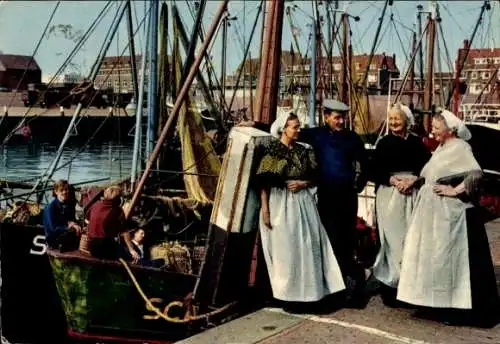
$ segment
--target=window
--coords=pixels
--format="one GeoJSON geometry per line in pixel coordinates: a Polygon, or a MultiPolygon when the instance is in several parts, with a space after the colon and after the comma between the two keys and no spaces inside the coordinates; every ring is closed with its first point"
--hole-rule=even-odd
{"type": "Polygon", "coordinates": [[[480,92],[476,91],[478,85],[476,84],[470,84],[469,88],[469,92],[472,94],[476,94],[480,92]]]}
{"type": "Polygon", "coordinates": [[[490,72],[483,72],[482,75],[482,79],[489,79],[490,77],[490,72]]]}
{"type": "Polygon", "coordinates": [[[360,63],[358,62],[356,62],[355,65],[355,69],[360,69],[361,67],[360,63]]]}
{"type": "Polygon", "coordinates": [[[494,60],[494,64],[500,64],[500,57],[495,57],[494,60]]]}
{"type": "Polygon", "coordinates": [[[486,60],[487,59],[481,58],[475,58],[474,61],[475,64],[478,65],[485,64],[487,63],[486,60]]]}
{"type": "Polygon", "coordinates": [[[471,79],[476,79],[477,77],[477,72],[473,71],[475,72],[471,72],[471,79]]]}

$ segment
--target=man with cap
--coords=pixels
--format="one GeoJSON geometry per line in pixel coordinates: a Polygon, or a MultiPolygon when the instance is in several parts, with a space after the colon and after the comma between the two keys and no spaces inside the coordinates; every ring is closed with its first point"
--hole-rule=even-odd
{"type": "Polygon", "coordinates": [[[310,144],[315,151],[320,170],[320,175],[318,189],[318,208],[345,280],[349,277],[355,281],[355,287],[349,299],[349,305],[355,307],[364,307],[364,299],[365,275],[363,267],[355,261],[356,235],[356,227],[358,204],[358,193],[365,187],[367,180],[368,157],[361,139],[355,132],[345,128],[346,117],[350,108],[347,105],[337,100],[325,99],[323,103],[325,125],[320,127],[302,129],[297,140],[310,144]],[[360,173],[356,171],[357,162],[360,167],[360,173]]]}
{"type": "MultiPolygon", "coordinates": [[[[356,235],[356,227],[358,203],[357,194],[366,186],[367,178],[368,158],[362,140],[356,133],[345,128],[346,116],[349,110],[347,105],[337,100],[325,99],[323,103],[325,125],[320,127],[302,128],[299,134],[298,141],[307,143],[313,147],[319,164],[320,176],[318,186],[318,207],[322,221],[329,237],[344,278],[349,277],[356,282],[349,300],[348,306],[359,308],[365,305],[364,295],[365,275],[363,267],[355,261],[356,235]],[[356,162],[360,167],[360,173],[356,173],[356,162]]],[[[268,129],[262,123],[246,122],[239,125],[252,126],[264,130],[268,129]]],[[[346,285],[352,284],[347,281],[346,285]]]]}

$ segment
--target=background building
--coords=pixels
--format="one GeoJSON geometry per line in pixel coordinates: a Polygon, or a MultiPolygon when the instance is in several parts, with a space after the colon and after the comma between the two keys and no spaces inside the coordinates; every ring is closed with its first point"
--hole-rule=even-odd
{"type": "MultiPolygon", "coordinates": [[[[132,71],[131,66],[130,56],[109,56],[104,58],[103,62],[98,72],[95,82],[95,89],[107,90],[112,89],[114,93],[120,94],[121,93],[133,93],[132,71]]],[[[141,75],[141,68],[142,58],[141,54],[136,56],[137,79],[139,82],[141,75]]],[[[145,82],[147,86],[148,78],[148,72],[146,68],[145,82]]]]}
{"type": "Polygon", "coordinates": [[[41,70],[35,59],[30,56],[6,54],[0,54],[0,87],[5,91],[22,90],[26,90],[29,83],[41,83],[41,70]],[[26,74],[22,77],[26,69],[26,74]]]}
{"type": "Polygon", "coordinates": [[[466,53],[467,49],[470,49],[468,54],[460,76],[460,80],[467,85],[466,92],[461,99],[459,108],[459,112],[465,116],[465,119],[471,120],[496,122],[500,121],[500,75],[499,71],[500,65],[500,48],[470,48],[469,41],[465,39],[463,48],[458,50],[457,65],[463,58],[466,53]]]}

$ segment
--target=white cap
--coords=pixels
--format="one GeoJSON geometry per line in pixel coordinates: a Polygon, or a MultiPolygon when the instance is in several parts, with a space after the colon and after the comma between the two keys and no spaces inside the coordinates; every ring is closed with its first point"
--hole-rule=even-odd
{"type": "Polygon", "coordinates": [[[323,107],[326,111],[326,109],[333,111],[341,112],[345,112],[349,111],[349,107],[345,104],[344,103],[337,100],[331,99],[324,99],[323,103],[323,107]]]}
{"type": "Polygon", "coordinates": [[[451,112],[447,110],[443,110],[440,114],[444,117],[447,127],[457,132],[456,136],[466,141],[470,139],[472,136],[471,132],[469,130],[466,126],[464,122],[457,117],[456,115],[451,112]]]}

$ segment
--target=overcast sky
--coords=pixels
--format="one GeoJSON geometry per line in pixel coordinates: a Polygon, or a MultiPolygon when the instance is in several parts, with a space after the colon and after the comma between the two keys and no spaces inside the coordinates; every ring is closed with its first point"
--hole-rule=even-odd
{"type": "MultiPolygon", "coordinates": [[[[4,53],[31,55],[35,48],[57,2],[53,1],[0,1],[0,50],[4,53]]],[[[381,32],[382,39],[376,50],[377,53],[396,54],[398,67],[402,69],[405,65],[405,56],[410,48],[411,31],[416,22],[417,4],[423,4],[425,11],[429,9],[429,1],[394,1],[393,6],[388,8],[381,32]],[[393,12],[393,22],[389,19],[393,12]]],[[[441,24],[451,59],[455,60],[457,49],[463,45],[463,40],[470,37],[480,12],[483,1],[438,1],[442,20],[441,24]]],[[[351,21],[353,50],[355,54],[369,53],[375,34],[384,1],[339,1],[339,8],[361,18],[359,22],[351,21]]],[[[234,71],[243,58],[243,41],[249,42],[251,29],[259,6],[259,1],[229,1],[229,13],[237,18],[228,30],[228,72],[234,71]]],[[[74,31],[85,31],[107,2],[101,1],[61,1],[52,21],[52,25],[72,25],[74,31]]],[[[36,59],[45,75],[54,73],[63,62],[76,44],[59,33],[44,38],[36,55],[36,59]]],[[[120,3],[117,0],[91,37],[73,61],[76,65],[71,71],[77,71],[86,74],[96,58],[105,36],[120,3]]],[[[474,44],[475,47],[500,47],[500,18],[499,1],[491,1],[492,10],[486,13],[485,19],[479,28],[474,44]]],[[[304,12],[312,14],[312,1],[287,1],[286,6],[295,4],[301,9],[295,11],[293,15],[294,25],[300,29],[299,43],[303,54],[305,53],[310,29],[307,25],[310,21],[304,12]]],[[[117,39],[111,46],[108,55],[121,55],[127,39],[126,21],[122,22],[117,39]]],[[[149,1],[134,1],[134,26],[141,22],[149,5],[149,1]]],[[[186,1],[180,1],[175,2],[189,31],[192,25],[193,20],[186,1]]],[[[282,48],[287,50],[291,47],[292,37],[289,23],[285,15],[284,19],[282,48]]],[[[206,30],[210,24],[219,2],[212,0],[207,3],[206,13],[203,24],[206,30]]],[[[214,43],[212,52],[215,68],[220,71],[221,34],[214,43]]],[[[260,21],[251,45],[252,58],[259,54],[260,21]]],[[[140,52],[144,43],[144,32],[140,29],[137,35],[137,51],[140,52]]],[[[445,59],[443,40],[439,40],[441,55],[445,59]]],[[[170,9],[172,1],[166,1],[170,9]]],[[[325,13],[324,5],[320,10],[325,13]]],[[[442,63],[444,71],[446,63],[442,63]]]]}

